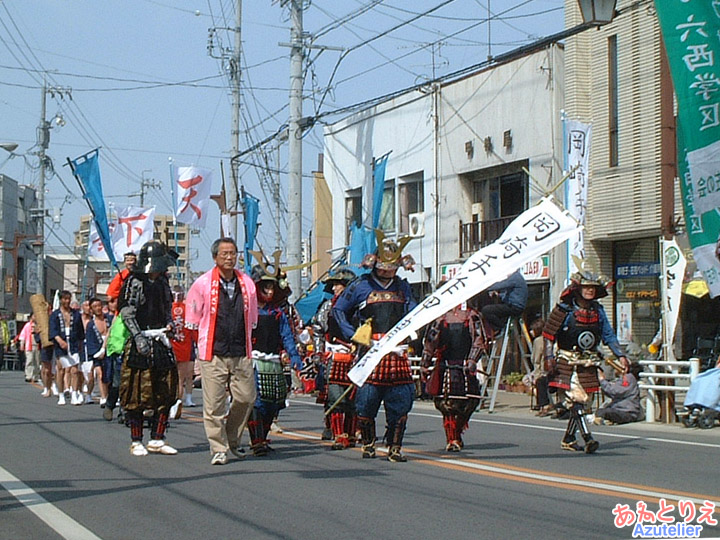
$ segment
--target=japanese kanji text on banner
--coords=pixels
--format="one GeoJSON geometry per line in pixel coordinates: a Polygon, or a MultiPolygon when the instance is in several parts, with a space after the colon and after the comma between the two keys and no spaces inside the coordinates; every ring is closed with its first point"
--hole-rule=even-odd
{"type": "Polygon", "coordinates": [[[370,349],[349,372],[349,378],[361,387],[381,359],[407,337],[459,304],[484,290],[491,285],[503,279],[525,264],[565,241],[577,232],[579,224],[568,212],[558,207],[552,199],[545,198],[537,205],[519,215],[508,227],[496,242],[479,250],[465,262],[457,273],[442,287],[419,304],[370,349]]]}
{"type": "Polygon", "coordinates": [[[208,206],[210,200],[212,184],[212,171],[192,166],[190,167],[177,167],[177,186],[176,217],[179,222],[191,225],[195,225],[199,228],[204,227],[207,218],[208,206]]]}
{"type": "Polygon", "coordinates": [[[120,259],[124,253],[132,251],[138,253],[143,244],[153,239],[153,231],[155,208],[129,207],[117,208],[117,224],[112,234],[113,251],[120,259]]]}

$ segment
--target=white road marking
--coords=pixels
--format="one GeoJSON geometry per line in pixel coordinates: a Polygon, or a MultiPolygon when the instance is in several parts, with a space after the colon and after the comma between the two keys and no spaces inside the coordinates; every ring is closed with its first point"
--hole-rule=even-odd
{"type": "MultiPolygon", "coordinates": [[[[673,501],[684,500],[689,500],[698,505],[703,505],[706,499],[669,492],[665,492],[654,489],[607,483],[587,478],[570,478],[542,471],[535,472],[525,471],[468,461],[458,458],[441,458],[420,451],[412,450],[412,456],[418,456],[425,460],[440,463],[519,478],[554,483],[564,487],[570,485],[585,488],[592,488],[617,493],[623,495],[633,495],[642,498],[652,497],[658,499],[662,498],[673,501]]],[[[310,434],[293,432],[285,430],[283,434],[308,440],[320,440],[319,436],[310,434]]],[[[381,447],[376,450],[383,453],[387,450],[381,447]]],[[[713,502],[720,507],[720,499],[713,502]]]]}
{"type": "Polygon", "coordinates": [[[102,540],[92,532],[50,503],[24,483],[5,469],[0,466],[0,485],[18,500],[22,504],[62,537],[71,540],[102,540]]]}

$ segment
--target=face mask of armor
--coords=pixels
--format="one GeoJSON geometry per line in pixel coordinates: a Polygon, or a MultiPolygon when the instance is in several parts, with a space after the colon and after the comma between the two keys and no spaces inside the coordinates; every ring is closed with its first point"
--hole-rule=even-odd
{"type": "Polygon", "coordinates": [[[137,262],[137,270],[143,273],[163,273],[167,271],[170,266],[174,265],[177,258],[176,254],[167,250],[166,246],[162,243],[157,241],[150,241],[143,245],[140,251],[137,262]]]}

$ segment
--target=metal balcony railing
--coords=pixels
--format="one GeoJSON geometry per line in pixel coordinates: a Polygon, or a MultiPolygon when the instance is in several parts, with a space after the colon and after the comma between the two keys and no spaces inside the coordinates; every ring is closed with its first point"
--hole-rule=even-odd
{"type": "Polygon", "coordinates": [[[508,226],[518,215],[513,215],[491,220],[476,222],[476,221],[465,223],[459,221],[459,257],[463,259],[471,255],[479,249],[497,240],[508,226]]]}

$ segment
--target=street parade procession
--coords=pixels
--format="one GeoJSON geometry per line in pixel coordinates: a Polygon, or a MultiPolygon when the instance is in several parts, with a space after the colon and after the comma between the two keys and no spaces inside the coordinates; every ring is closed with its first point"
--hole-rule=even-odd
{"type": "Polygon", "coordinates": [[[108,1],[0,0],[0,315],[0,540],[226,539],[405,539],[718,538],[720,497],[715,474],[720,434],[720,0],[355,0],[270,0],[108,1]]]}
{"type": "MultiPolygon", "coordinates": [[[[308,386],[323,406],[323,437],[334,451],[360,446],[362,458],[377,458],[377,446],[385,447],[388,462],[404,463],[403,442],[414,401],[422,395],[430,396],[441,415],[449,454],[463,451],[463,435],[489,389],[483,382],[494,368],[490,358],[495,341],[511,316],[521,316],[527,300],[527,286],[517,267],[568,239],[579,228],[575,219],[548,197],[516,219],[496,242],[474,253],[455,275],[426,297],[416,301],[408,281],[398,273],[414,271],[414,258],[402,252],[412,238],[388,239],[381,230],[373,230],[376,248],[354,267],[341,260],[315,285],[328,295],[305,324],[289,298],[292,293],[277,251],[269,260],[261,251],[247,250],[254,260],[249,275],[240,268],[238,243],[231,237],[218,238],[209,249],[216,265],[197,279],[186,293],[171,290],[168,274],[178,255],[160,240],[145,242],[137,253],[126,252],[123,269],[109,286],[110,301],[88,300],[89,314],[73,307],[70,292],[58,292],[59,306],[52,311],[41,294],[33,298],[35,342],[42,344],[43,398],[57,397],[57,405],[93,403],[90,373],[96,372],[103,419],[112,421],[117,407],[119,421],[129,428],[131,456],[179,454],[167,439],[169,425],[191,406],[195,379],[202,390],[202,417],[213,466],[226,464],[230,456],[244,458],[243,438],[253,456],[262,457],[274,450],[269,437],[292,393],[308,386]],[[418,370],[413,370],[411,356],[419,357],[418,370]],[[200,366],[197,378],[193,377],[192,364],[200,366]],[[377,423],[381,404],[385,423],[377,423]],[[144,427],[149,428],[149,440],[144,440],[144,427]],[[495,301],[485,289],[495,292],[495,301]]],[[[593,453],[600,447],[587,426],[591,395],[600,390],[598,374],[604,367],[602,343],[608,346],[619,376],[630,374],[630,364],[598,300],[607,295],[608,282],[577,260],[577,269],[542,329],[543,352],[537,368],[547,370],[551,386],[563,391],[564,399],[556,405],[569,411],[569,422],[560,449],[593,453]],[[579,430],[584,446],[575,439],[579,430]]]]}

